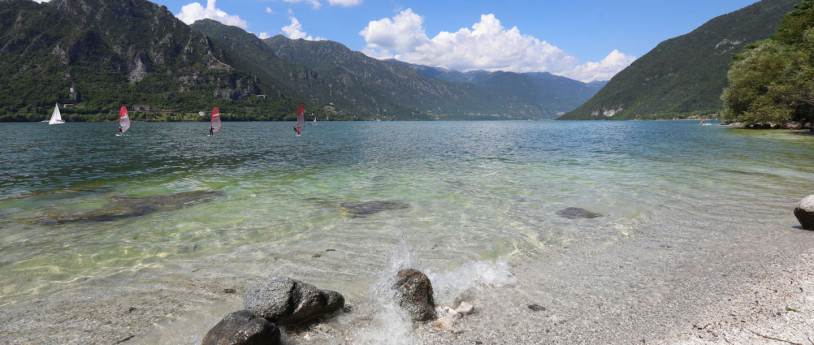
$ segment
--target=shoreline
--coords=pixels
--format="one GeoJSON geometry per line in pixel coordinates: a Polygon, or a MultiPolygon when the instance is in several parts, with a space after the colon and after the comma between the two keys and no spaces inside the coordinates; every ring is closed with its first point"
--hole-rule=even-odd
{"type": "MultiPolygon", "coordinates": [[[[376,329],[376,308],[367,297],[350,294],[346,311],[299,331],[283,333],[284,344],[373,344],[371,336],[401,334],[404,338],[390,344],[619,344],[642,343],[670,344],[765,343],[773,338],[808,344],[806,329],[812,329],[814,310],[814,233],[794,226],[743,236],[723,248],[716,238],[659,238],[655,236],[632,236],[591,248],[579,247],[579,243],[564,244],[556,251],[513,258],[511,270],[518,281],[514,284],[489,288],[460,297],[475,306],[475,313],[457,321],[452,332],[436,329],[429,323],[382,326],[394,329],[376,329]],[[532,311],[528,306],[533,303],[544,308],[532,311]]],[[[242,294],[251,279],[243,278],[225,285],[223,280],[201,280],[172,286],[160,281],[139,281],[139,284],[158,284],[155,292],[130,294],[125,286],[113,292],[94,289],[95,282],[67,292],[67,297],[17,303],[0,311],[0,336],[10,344],[38,343],[176,344],[175,331],[194,324],[204,332],[183,335],[184,343],[199,344],[205,332],[227,313],[242,305],[242,294]],[[223,293],[228,287],[237,287],[236,294],[223,293]]]]}

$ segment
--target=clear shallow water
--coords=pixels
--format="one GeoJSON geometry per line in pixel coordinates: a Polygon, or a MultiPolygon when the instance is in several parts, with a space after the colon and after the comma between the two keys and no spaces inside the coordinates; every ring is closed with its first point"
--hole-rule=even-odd
{"type": "Polygon", "coordinates": [[[112,123],[24,124],[0,124],[0,144],[3,148],[0,181],[0,306],[8,306],[97,278],[132,272],[162,280],[222,279],[286,275],[352,295],[366,295],[402,236],[423,269],[451,279],[473,280],[455,277],[455,272],[506,257],[510,261],[563,248],[573,242],[599,247],[633,235],[699,237],[719,229],[721,224],[752,229],[771,224],[797,224],[790,212],[796,202],[814,191],[814,136],[782,131],[750,131],[686,122],[522,122],[400,122],[318,123],[295,138],[291,123],[225,123],[222,132],[207,138],[207,123],[135,123],[126,136],[115,138],[116,128],[112,123]],[[184,192],[210,189],[222,193],[214,201],[110,222],[78,222],[55,225],[38,221],[59,215],[74,215],[111,207],[114,196],[139,196],[184,192]],[[340,203],[395,199],[410,207],[354,218],[339,207],[340,203]],[[566,219],[555,213],[568,207],[580,207],[604,215],[594,219],[566,219]]]}

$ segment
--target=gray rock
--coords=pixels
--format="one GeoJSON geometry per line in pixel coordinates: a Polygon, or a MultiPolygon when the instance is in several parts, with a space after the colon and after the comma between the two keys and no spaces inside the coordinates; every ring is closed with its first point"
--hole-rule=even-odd
{"type": "Polygon", "coordinates": [[[409,207],[406,203],[395,200],[375,200],[377,201],[354,202],[344,202],[340,204],[340,207],[354,217],[362,217],[389,210],[405,209],[409,207]]]}
{"type": "Polygon", "coordinates": [[[598,213],[595,213],[585,209],[573,207],[569,207],[567,208],[556,212],[556,214],[562,217],[570,219],[585,218],[589,219],[594,218],[601,217],[602,215],[598,213]]]}
{"type": "Polygon", "coordinates": [[[814,195],[810,195],[799,202],[794,211],[794,214],[800,223],[803,228],[809,230],[814,230],[814,195]]]}
{"type": "Polygon", "coordinates": [[[206,334],[201,345],[275,345],[280,344],[280,330],[275,324],[255,315],[250,310],[242,310],[228,314],[206,334]]]}
{"type": "Polygon", "coordinates": [[[397,303],[403,309],[408,312],[412,319],[418,321],[424,321],[434,319],[436,315],[432,286],[428,277],[422,272],[412,269],[405,269],[398,272],[393,288],[396,292],[397,303]]]}
{"type": "Polygon", "coordinates": [[[244,299],[244,307],[257,315],[281,326],[292,325],[315,319],[344,307],[344,297],[336,291],[320,290],[313,285],[286,278],[277,278],[252,286],[246,293],[244,299]]]}
{"type": "Polygon", "coordinates": [[[61,224],[75,222],[100,222],[115,221],[127,218],[143,216],[156,212],[176,210],[194,205],[211,201],[222,195],[222,192],[214,191],[191,191],[176,193],[133,197],[125,196],[116,196],[112,197],[113,203],[107,207],[78,214],[68,215],[51,215],[47,217],[34,220],[39,223],[50,224],[61,224]]]}

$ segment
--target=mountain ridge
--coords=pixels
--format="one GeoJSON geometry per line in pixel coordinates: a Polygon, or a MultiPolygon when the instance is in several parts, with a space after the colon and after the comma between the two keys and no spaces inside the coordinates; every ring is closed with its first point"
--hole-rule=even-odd
{"type": "Polygon", "coordinates": [[[481,70],[462,72],[450,69],[413,64],[391,59],[391,61],[409,66],[415,69],[425,76],[446,81],[467,83],[484,86],[508,94],[515,95],[526,101],[539,106],[546,110],[549,118],[554,118],[581,105],[600,90],[608,82],[598,82],[586,83],[546,72],[535,72],[521,73],[505,71],[496,71],[492,72],[481,70]]]}
{"type": "Polygon", "coordinates": [[[747,44],[770,36],[785,14],[793,9],[798,0],[763,0],[736,11],[714,18],[687,34],[663,41],[652,50],[613,77],[602,90],[578,108],[566,114],[558,119],[642,119],[683,117],[693,114],[717,113],[722,107],[720,96],[727,83],[726,75],[732,54],[740,51],[747,44]]]}
{"type": "MultiPolygon", "coordinates": [[[[0,84],[0,120],[32,121],[48,113],[55,103],[72,103],[77,106],[62,111],[69,121],[113,119],[120,105],[149,104],[154,109],[172,110],[175,114],[194,113],[220,103],[225,108],[240,109],[242,113],[259,114],[273,110],[282,113],[292,106],[281,100],[259,100],[251,98],[263,92],[259,84],[249,74],[234,69],[222,49],[212,44],[208,37],[190,29],[166,8],[144,0],[101,1],[95,0],[54,0],[41,4],[26,0],[6,0],[0,3],[0,77],[14,82],[0,84]]],[[[183,115],[141,114],[133,112],[133,118],[179,120],[183,115]]]]}

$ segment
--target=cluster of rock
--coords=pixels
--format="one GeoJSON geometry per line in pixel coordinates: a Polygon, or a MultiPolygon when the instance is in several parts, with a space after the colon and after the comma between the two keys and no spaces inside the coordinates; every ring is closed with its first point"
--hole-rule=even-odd
{"type": "MultiPolygon", "coordinates": [[[[244,296],[244,310],[236,311],[227,315],[205,335],[202,345],[255,345],[264,344],[273,345],[280,344],[281,333],[279,327],[294,326],[318,319],[344,307],[344,297],[338,292],[319,289],[312,285],[288,278],[277,278],[251,286],[244,296]]],[[[463,301],[456,309],[446,306],[436,306],[433,295],[432,285],[428,277],[422,272],[412,269],[405,269],[398,272],[392,285],[396,302],[414,321],[433,321],[432,326],[446,331],[455,332],[454,327],[455,321],[473,312],[474,307],[463,301]]]]}
{"type": "Polygon", "coordinates": [[[796,217],[800,223],[803,228],[809,230],[814,230],[814,195],[810,195],[799,202],[794,211],[796,217]]]}
{"type": "Polygon", "coordinates": [[[741,122],[723,122],[722,125],[728,125],[736,127],[742,127],[752,129],[787,129],[791,130],[812,129],[812,123],[791,122],[785,123],[773,124],[775,123],[765,123],[745,124],[741,122]]]}
{"type": "Polygon", "coordinates": [[[278,278],[254,285],[246,293],[244,297],[244,305],[245,309],[228,314],[205,335],[202,345],[229,345],[280,344],[280,327],[291,326],[317,319],[344,306],[344,297],[338,292],[326,290],[321,290],[312,285],[287,278],[278,278]]]}

